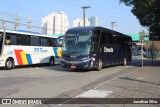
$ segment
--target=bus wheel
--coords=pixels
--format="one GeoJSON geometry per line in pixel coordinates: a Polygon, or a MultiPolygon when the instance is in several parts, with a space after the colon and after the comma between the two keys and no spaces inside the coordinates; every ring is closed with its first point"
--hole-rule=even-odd
{"type": "Polygon", "coordinates": [[[14,68],[14,60],[10,58],[6,60],[5,67],[6,70],[10,70],[10,69],[14,68]]]}
{"type": "Polygon", "coordinates": [[[56,63],[55,62],[54,57],[51,57],[49,61],[49,65],[52,66],[56,63]]]}
{"type": "Polygon", "coordinates": [[[103,64],[102,59],[99,59],[97,69],[99,72],[102,68],[103,64]]]}
{"type": "Polygon", "coordinates": [[[125,66],[127,65],[127,61],[126,57],[124,57],[122,65],[125,66]]]}

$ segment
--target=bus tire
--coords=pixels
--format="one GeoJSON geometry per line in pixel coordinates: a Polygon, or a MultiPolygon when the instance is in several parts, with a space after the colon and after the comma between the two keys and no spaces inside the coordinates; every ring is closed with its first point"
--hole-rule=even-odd
{"type": "Polygon", "coordinates": [[[8,70],[10,70],[15,67],[14,62],[15,61],[11,58],[8,58],[6,61],[5,65],[5,69],[8,70]]]}
{"type": "Polygon", "coordinates": [[[103,66],[103,62],[102,59],[99,59],[98,64],[96,69],[99,71],[101,70],[103,66]]]}
{"type": "Polygon", "coordinates": [[[122,65],[125,66],[127,65],[127,58],[125,56],[123,59],[122,65]]]}
{"type": "Polygon", "coordinates": [[[51,66],[53,66],[55,63],[54,57],[50,57],[49,64],[51,66]]]}

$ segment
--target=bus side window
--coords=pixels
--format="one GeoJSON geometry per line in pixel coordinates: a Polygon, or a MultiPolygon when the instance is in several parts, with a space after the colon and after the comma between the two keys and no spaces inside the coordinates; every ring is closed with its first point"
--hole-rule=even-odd
{"type": "Polygon", "coordinates": [[[107,36],[106,38],[106,33],[103,31],[102,30],[100,41],[100,45],[102,45],[106,44],[106,40],[107,36]]]}
{"type": "Polygon", "coordinates": [[[40,37],[35,37],[35,46],[41,46],[40,43],[40,37]]]}
{"type": "Polygon", "coordinates": [[[47,38],[43,37],[39,39],[41,40],[40,44],[41,42],[41,46],[48,46],[48,45],[47,41],[48,42],[47,38]]]}
{"type": "Polygon", "coordinates": [[[31,36],[30,40],[31,42],[31,46],[40,46],[40,44],[39,37],[37,37],[31,36]]]}
{"type": "Polygon", "coordinates": [[[107,34],[108,38],[108,44],[113,44],[113,34],[111,33],[109,33],[107,34]]]}
{"type": "Polygon", "coordinates": [[[98,30],[94,32],[93,35],[94,47],[95,50],[99,49],[98,48],[99,42],[100,32],[102,31],[98,30]]]}
{"type": "Polygon", "coordinates": [[[119,40],[120,36],[117,34],[115,34],[113,38],[113,41],[115,45],[119,45],[119,40]]]}
{"type": "Polygon", "coordinates": [[[35,43],[35,37],[31,36],[30,40],[31,38],[30,42],[31,40],[31,46],[36,46],[35,43]]]}
{"type": "Polygon", "coordinates": [[[19,34],[20,35],[16,35],[17,39],[16,37],[17,41],[16,45],[22,45],[21,42],[22,44],[21,39],[21,35],[19,34]]]}
{"type": "Polygon", "coordinates": [[[91,41],[91,50],[90,50],[92,54],[95,52],[95,45],[94,41],[91,41]]]}
{"type": "Polygon", "coordinates": [[[8,45],[12,44],[11,43],[10,36],[7,35],[6,38],[5,44],[8,45]]]}
{"type": "Polygon", "coordinates": [[[28,35],[20,35],[20,43],[21,45],[30,46],[30,36],[28,35]]]}
{"type": "Polygon", "coordinates": [[[17,38],[16,40],[17,36],[11,33],[6,33],[6,37],[5,44],[8,45],[17,45],[17,38]]]}
{"type": "Polygon", "coordinates": [[[99,38],[101,34],[101,30],[98,30],[94,32],[93,37],[94,41],[97,43],[99,42],[99,38]]]}
{"type": "Polygon", "coordinates": [[[4,33],[0,32],[0,56],[1,54],[3,42],[3,34],[4,33]]]}
{"type": "Polygon", "coordinates": [[[120,40],[120,44],[123,48],[125,45],[125,38],[121,37],[120,40]]]}
{"type": "Polygon", "coordinates": [[[54,42],[53,44],[53,39],[52,38],[48,38],[48,46],[53,46],[54,42]]]}

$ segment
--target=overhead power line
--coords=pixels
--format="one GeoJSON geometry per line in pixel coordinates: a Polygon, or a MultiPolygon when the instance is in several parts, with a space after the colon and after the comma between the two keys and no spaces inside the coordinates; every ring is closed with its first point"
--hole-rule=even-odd
{"type": "MultiPolygon", "coordinates": [[[[26,23],[18,23],[19,26],[21,25],[22,26],[26,26],[27,29],[30,30],[31,30],[31,28],[36,28],[42,30],[53,30],[53,29],[49,29],[42,27],[31,25],[31,22],[28,18],[28,23],[24,24],[26,23]],[[30,23],[30,24],[29,25],[29,23],[30,23]],[[30,28],[30,29],[29,29],[29,28],[30,28]]],[[[6,21],[4,17],[3,19],[0,19],[0,21],[2,24],[2,29],[7,29],[7,27],[7,26],[4,25],[8,23],[9,23],[14,25],[15,27],[16,23],[16,22],[11,21],[7,20],[6,21]]],[[[61,30],[57,30],[55,31],[59,31],[61,30]]],[[[12,30],[10,29],[8,29],[8,30],[12,30]]],[[[19,27],[19,28],[20,28],[21,27],[19,27]]],[[[15,30],[15,29],[14,28],[14,30],[15,30]]],[[[18,29],[17,28],[17,30],[18,30],[18,29]]],[[[56,29],[54,29],[54,30],[55,30],[56,29]]]]}
{"type": "MultiPolygon", "coordinates": [[[[15,18],[16,14],[12,14],[7,12],[0,11],[0,13],[7,15],[7,17],[15,18]]],[[[26,17],[20,16],[18,17],[22,20],[23,20],[27,21],[28,19],[26,17]]],[[[34,19],[31,19],[35,22],[33,23],[39,23],[41,22],[34,19]]]]}

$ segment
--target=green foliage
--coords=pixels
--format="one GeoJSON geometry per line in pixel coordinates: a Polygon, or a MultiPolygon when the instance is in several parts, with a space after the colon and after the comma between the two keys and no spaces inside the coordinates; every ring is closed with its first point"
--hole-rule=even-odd
{"type": "Polygon", "coordinates": [[[131,12],[136,16],[142,26],[147,27],[149,28],[150,32],[156,34],[154,35],[159,35],[160,33],[160,0],[120,0],[120,3],[123,3],[128,6],[131,6],[132,8],[131,12]]]}

